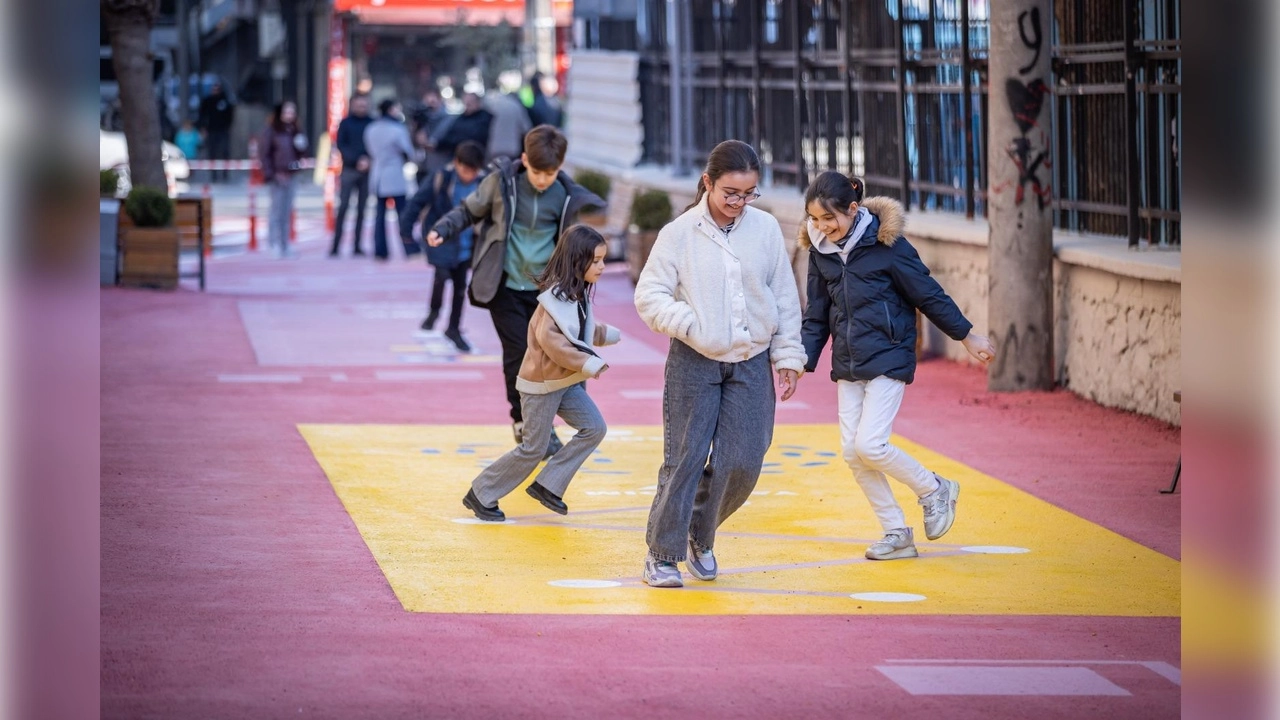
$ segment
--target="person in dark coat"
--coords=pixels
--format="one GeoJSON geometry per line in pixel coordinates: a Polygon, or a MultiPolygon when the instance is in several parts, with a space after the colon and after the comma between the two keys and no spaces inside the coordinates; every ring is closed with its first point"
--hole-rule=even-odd
{"type": "Polygon", "coordinates": [[[364,255],[361,245],[361,238],[364,226],[364,219],[369,193],[369,177],[370,161],[364,141],[364,131],[373,120],[369,115],[369,97],[364,95],[355,95],[350,102],[350,114],[339,123],[335,143],[342,160],[342,169],[339,177],[340,189],[340,198],[330,256],[338,256],[340,249],[340,243],[352,194],[357,193],[356,217],[352,235],[353,255],[364,255]]]}
{"type": "MultiPolygon", "coordinates": [[[[199,128],[205,135],[205,143],[208,160],[227,160],[230,156],[230,135],[235,113],[235,105],[225,94],[221,83],[216,82],[211,86],[210,94],[202,99],[199,108],[199,128]]],[[[227,169],[211,171],[211,180],[227,180],[227,169]]]]}
{"type": "Polygon", "coordinates": [[[916,309],[984,365],[995,359],[995,348],[986,337],[972,332],[972,326],[928,270],[904,236],[904,213],[898,201],[883,197],[863,198],[865,182],[830,170],[819,175],[805,193],[807,220],[801,224],[799,244],[809,250],[807,300],[801,334],[807,357],[805,370],[812,373],[829,338],[832,346],[832,380],[837,383],[842,453],[886,534],[864,552],[869,560],[887,560],[918,557],[913,535],[887,481],[887,474],[908,486],[920,500],[926,537],[936,541],[953,526],[959,484],[930,471],[890,442],[893,422],[916,368],[916,309]]]}
{"type": "MultiPolygon", "coordinates": [[[[443,216],[476,190],[483,178],[484,150],[477,142],[465,141],[457,147],[452,163],[436,171],[429,181],[421,184],[400,218],[402,239],[406,245],[414,243],[413,228],[421,217],[423,228],[431,228],[443,216]]],[[[466,296],[467,276],[474,245],[474,229],[466,228],[458,234],[456,242],[427,247],[426,260],[435,268],[428,315],[421,325],[422,330],[433,330],[443,305],[445,283],[452,283],[452,300],[448,325],[445,334],[462,353],[472,349],[461,334],[460,323],[466,296]]]]}
{"type": "Polygon", "coordinates": [[[483,108],[481,98],[473,93],[466,93],[463,98],[464,106],[464,113],[453,118],[451,122],[446,121],[438,132],[438,136],[433,138],[432,147],[437,151],[452,156],[459,144],[469,140],[487,148],[493,116],[483,108]]]}

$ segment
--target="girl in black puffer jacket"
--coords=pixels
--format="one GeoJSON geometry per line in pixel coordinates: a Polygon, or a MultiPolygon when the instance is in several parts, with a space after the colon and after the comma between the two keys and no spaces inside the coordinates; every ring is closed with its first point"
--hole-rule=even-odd
{"type": "Polygon", "coordinates": [[[866,550],[867,559],[886,560],[918,556],[912,533],[887,481],[886,473],[912,488],[924,510],[924,529],[930,541],[941,537],[953,525],[958,484],[933,473],[889,442],[893,423],[907,385],[915,378],[916,308],[984,365],[994,359],[995,349],[986,337],[972,333],[972,325],[933,278],[903,234],[904,220],[901,206],[890,198],[863,198],[864,182],[830,171],[822,173],[805,193],[807,219],[800,227],[800,245],[809,249],[808,303],[802,326],[802,338],[807,356],[806,371],[813,371],[829,337],[832,344],[832,379],[837,383],[842,452],[875,512],[886,535],[866,550]]]}

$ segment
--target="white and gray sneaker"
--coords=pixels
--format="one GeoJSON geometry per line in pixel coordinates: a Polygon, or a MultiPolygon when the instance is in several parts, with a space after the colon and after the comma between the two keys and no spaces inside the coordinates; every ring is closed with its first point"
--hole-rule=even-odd
{"type": "Polygon", "coordinates": [[[865,557],[870,560],[888,560],[918,557],[918,552],[913,540],[913,530],[909,528],[898,528],[887,531],[883,538],[870,545],[866,551],[865,557]]]}
{"type": "Polygon", "coordinates": [[[955,517],[955,508],[959,490],[958,483],[935,475],[939,483],[938,489],[918,500],[919,504],[923,507],[924,525],[926,537],[930,540],[935,540],[946,534],[952,527],[955,517]]]}
{"type": "Polygon", "coordinates": [[[716,579],[718,572],[718,566],[712,549],[699,549],[691,537],[688,543],[688,553],[686,561],[686,567],[692,576],[702,581],[711,581],[716,579]]]}
{"type": "Polygon", "coordinates": [[[657,588],[676,588],[683,587],[683,581],[676,563],[656,559],[651,555],[646,555],[642,579],[647,585],[657,588]]]}

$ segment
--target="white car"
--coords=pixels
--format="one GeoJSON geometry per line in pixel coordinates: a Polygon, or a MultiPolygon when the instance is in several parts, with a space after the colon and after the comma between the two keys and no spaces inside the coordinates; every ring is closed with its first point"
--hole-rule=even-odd
{"type": "MultiPolygon", "coordinates": [[[[129,161],[126,140],[123,133],[100,130],[100,170],[115,169],[120,177],[120,194],[127,193],[131,186],[129,175],[129,161]]],[[[181,150],[172,143],[162,140],[162,159],[170,195],[176,195],[185,188],[180,186],[179,181],[188,179],[191,171],[187,159],[181,150]]]]}

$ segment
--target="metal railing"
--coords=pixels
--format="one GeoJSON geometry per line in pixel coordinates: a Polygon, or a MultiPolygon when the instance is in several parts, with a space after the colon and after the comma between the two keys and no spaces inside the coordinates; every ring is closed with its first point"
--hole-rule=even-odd
{"type": "MultiPolygon", "coordinates": [[[[644,161],[670,165],[672,154],[670,104],[672,76],[666,14],[672,6],[685,10],[690,136],[683,154],[697,167],[717,141],[733,137],[750,141],[762,154],[767,182],[804,187],[819,172],[829,168],[863,176],[871,193],[895,196],[909,208],[963,212],[970,217],[985,213],[986,156],[988,4],[983,0],[700,0],[686,3],[642,0],[636,22],[644,132],[644,161]]],[[[1180,245],[1180,0],[1055,0],[1052,97],[1054,209],[1058,228],[1127,236],[1131,245],[1180,245]]]]}

